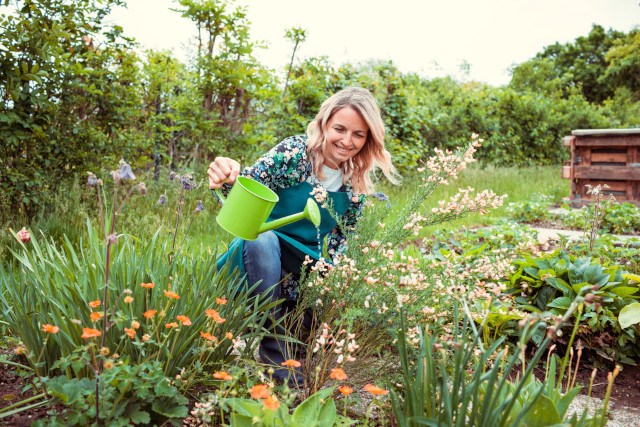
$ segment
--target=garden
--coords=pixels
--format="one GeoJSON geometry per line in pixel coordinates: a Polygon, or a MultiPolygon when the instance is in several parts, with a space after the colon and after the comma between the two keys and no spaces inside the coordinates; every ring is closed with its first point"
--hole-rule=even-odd
{"type": "Polygon", "coordinates": [[[634,203],[614,201],[603,184],[588,189],[593,201],[577,208],[568,201],[570,182],[561,177],[561,164],[570,155],[560,141],[574,129],[638,127],[640,92],[636,80],[640,38],[637,29],[626,34],[595,25],[589,34],[565,45],[555,44],[513,69],[511,84],[498,88],[475,82],[402,73],[389,61],[333,66],[326,57],[293,61],[306,32],[293,28],[284,35],[294,45],[286,80],[257,63],[244,10],[228,2],[175,1],[180,13],[195,23],[203,36],[191,62],[183,65],[168,52],[135,52],[135,42],[105,20],[110,8],[122,0],[24,1],[1,5],[0,28],[7,47],[0,50],[4,79],[0,91],[0,217],[0,425],[69,426],[104,425],[265,426],[580,426],[633,425],[640,410],[640,209],[634,203]],[[349,85],[368,88],[383,109],[387,146],[403,178],[402,185],[381,184],[367,198],[363,217],[349,233],[348,249],[335,264],[319,262],[302,277],[297,299],[274,330],[273,301],[252,297],[253,284],[227,266],[215,267],[232,239],[215,221],[220,208],[207,185],[207,164],[221,154],[248,164],[287,135],[302,133],[325,97],[349,85]],[[262,363],[256,353],[261,338],[275,333],[280,340],[303,350],[277,367],[262,363]],[[274,369],[302,370],[304,383],[294,388],[274,380],[274,369]],[[541,228],[559,231],[543,239],[541,228]]]}
{"type": "MultiPolygon", "coordinates": [[[[8,422],[35,415],[37,425],[224,425],[335,425],[414,425],[421,423],[453,425],[550,425],[563,422],[573,425],[605,425],[617,375],[637,371],[640,269],[637,238],[616,242],[613,231],[635,235],[640,229],[640,211],[635,205],[614,203],[601,196],[598,202],[557,218],[549,209],[561,203],[567,186],[555,168],[485,170],[471,165],[481,140],[476,136],[469,145],[456,152],[439,151],[425,163],[420,179],[372,199],[344,258],[335,267],[320,266],[308,276],[296,310],[312,309],[314,322],[305,335],[306,354],[289,364],[304,367],[305,381],[301,389],[291,389],[270,379],[269,369],[252,356],[270,313],[271,302],[252,299],[238,276],[215,270],[215,259],[230,238],[214,222],[218,207],[198,173],[166,174],[151,185],[143,184],[125,161],[102,179],[91,173],[71,185],[58,222],[74,221],[82,230],[77,241],[49,236],[41,230],[12,229],[11,259],[0,268],[3,340],[3,384],[20,384],[2,394],[7,402],[0,414],[8,422]],[[472,181],[494,187],[498,173],[511,174],[512,191],[524,190],[534,175],[547,181],[548,194],[529,194],[517,203],[489,188],[478,192],[468,187],[448,195],[448,187],[472,181]],[[535,226],[542,221],[584,231],[582,240],[538,241],[535,226]],[[592,413],[568,411],[577,393],[592,395],[600,406],[592,413]]],[[[285,337],[293,343],[300,337],[285,337]]]]}

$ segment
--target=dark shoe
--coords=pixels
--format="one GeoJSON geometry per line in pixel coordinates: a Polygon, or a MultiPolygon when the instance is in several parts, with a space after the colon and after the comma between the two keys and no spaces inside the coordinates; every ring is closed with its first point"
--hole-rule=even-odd
{"type": "Polygon", "coordinates": [[[304,381],[301,368],[286,368],[281,365],[286,360],[280,351],[268,349],[261,345],[258,350],[258,354],[263,363],[271,365],[274,372],[272,375],[273,379],[282,384],[286,383],[290,389],[297,389],[302,388],[304,381]]]}

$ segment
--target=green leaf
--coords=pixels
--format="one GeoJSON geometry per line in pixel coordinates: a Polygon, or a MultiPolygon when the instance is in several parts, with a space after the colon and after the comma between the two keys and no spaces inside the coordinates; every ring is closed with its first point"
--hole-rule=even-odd
{"type": "Polygon", "coordinates": [[[249,417],[250,419],[255,416],[259,417],[261,412],[262,406],[259,402],[247,399],[239,398],[230,398],[222,400],[222,403],[230,408],[232,414],[236,414],[249,417]]]}
{"type": "Polygon", "coordinates": [[[95,380],[90,380],[86,378],[79,380],[75,378],[70,380],[65,377],[67,376],[58,376],[46,381],[46,386],[47,392],[58,399],[65,404],[71,404],[79,400],[84,398],[84,394],[92,392],[95,388],[95,380]]]}
{"type": "Polygon", "coordinates": [[[551,286],[566,294],[567,293],[571,295],[572,293],[572,288],[563,280],[559,278],[555,277],[550,277],[545,279],[545,282],[551,286]]]}
{"type": "Polygon", "coordinates": [[[562,421],[553,401],[545,395],[540,395],[530,410],[523,419],[523,425],[530,427],[547,427],[552,425],[561,423],[562,421]]]}
{"type": "MultiPolygon", "coordinates": [[[[292,421],[301,426],[309,426],[326,425],[324,424],[317,424],[320,420],[321,407],[326,403],[325,400],[329,398],[333,392],[333,387],[321,390],[315,393],[299,405],[292,414],[292,421]]],[[[332,398],[330,402],[334,402],[332,398]]],[[[334,420],[335,418],[335,410],[334,412],[334,420]]],[[[333,408],[335,409],[335,404],[333,408]]]]}
{"type": "Polygon", "coordinates": [[[624,298],[629,296],[637,292],[638,292],[639,288],[638,287],[626,286],[619,286],[609,290],[609,292],[624,298]]]}
{"type": "Polygon", "coordinates": [[[619,314],[618,320],[620,324],[622,329],[628,328],[632,325],[640,323],[640,303],[634,302],[622,308],[619,314]]]}
{"type": "Polygon", "coordinates": [[[566,296],[562,296],[555,299],[548,304],[547,307],[557,308],[567,310],[570,306],[572,302],[572,298],[566,296]]]}
{"type": "Polygon", "coordinates": [[[622,275],[625,279],[634,281],[640,283],[640,275],[638,275],[630,273],[626,273],[622,275]]]}
{"type": "Polygon", "coordinates": [[[145,411],[137,410],[129,414],[129,417],[131,421],[135,424],[149,424],[150,422],[150,414],[145,411]]]}

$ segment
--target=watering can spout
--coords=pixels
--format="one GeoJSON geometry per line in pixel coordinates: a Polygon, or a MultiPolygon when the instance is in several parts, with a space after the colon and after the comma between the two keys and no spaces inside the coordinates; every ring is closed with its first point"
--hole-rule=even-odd
{"type": "Polygon", "coordinates": [[[302,219],[306,219],[313,223],[317,228],[321,222],[321,215],[317,203],[312,198],[308,198],[304,211],[284,217],[273,220],[267,223],[263,223],[259,228],[258,233],[262,233],[266,231],[272,230],[289,224],[302,219]]]}

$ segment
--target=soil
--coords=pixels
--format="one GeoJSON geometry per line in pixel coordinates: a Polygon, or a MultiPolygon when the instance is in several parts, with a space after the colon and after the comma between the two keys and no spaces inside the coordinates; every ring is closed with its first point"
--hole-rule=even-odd
{"type": "MultiPolygon", "coordinates": [[[[622,369],[614,381],[610,398],[610,408],[613,409],[631,408],[640,411],[640,366],[623,365],[622,369]]],[[[609,371],[597,370],[593,385],[591,392],[591,396],[601,399],[605,398],[608,383],[607,378],[609,371]]],[[[592,366],[585,365],[580,367],[576,380],[576,385],[582,386],[581,394],[587,394],[590,381],[593,370],[592,366]]],[[[543,364],[536,371],[536,376],[544,377],[543,364]]]]}
{"type": "MultiPolygon", "coordinates": [[[[22,393],[23,388],[27,385],[27,379],[17,374],[14,367],[5,364],[0,361],[0,409],[19,402],[32,396],[33,392],[29,391],[22,393]]],[[[0,420],[0,425],[5,426],[28,426],[34,421],[38,419],[47,418],[50,408],[47,404],[39,407],[28,410],[0,420]]]]}

